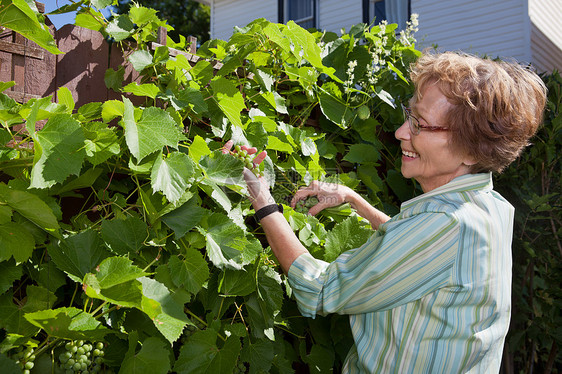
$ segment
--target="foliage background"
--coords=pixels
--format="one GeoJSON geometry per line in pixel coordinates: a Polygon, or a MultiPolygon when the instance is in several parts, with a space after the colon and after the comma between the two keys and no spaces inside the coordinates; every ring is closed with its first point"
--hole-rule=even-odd
{"type": "MultiPolygon", "coordinates": [[[[106,346],[105,369],[109,372],[222,372],[230,372],[237,364],[252,372],[315,372],[338,371],[351,343],[347,321],[342,315],[312,320],[300,317],[289,288],[252,217],[240,178],[242,163],[219,152],[226,139],[267,149],[270,156],[262,167],[279,202],[290,197],[298,187],[315,178],[337,181],[359,190],[371,203],[393,215],[401,202],[421,192],[418,186],[399,175],[399,150],[392,131],[402,122],[397,103],[406,101],[412,90],[405,77],[409,63],[418,56],[414,43],[415,19],[404,32],[396,34],[395,25],[355,26],[341,35],[303,30],[294,24],[278,25],[260,19],[235,33],[230,41],[208,41],[197,52],[203,59],[193,66],[183,57],[170,58],[167,47],[149,50],[158,27],[166,24],[150,9],[138,5],[108,21],[98,12],[112,0],[81,1],[61,11],[78,10],[77,25],[98,30],[119,44],[144,81],[122,87],[122,71],[107,71],[105,84],[122,93],[136,96],[136,106],[127,98],[75,107],[69,91],[60,88],[56,105],[46,98],[19,104],[1,94],[0,203],[0,360],[6,369],[19,372],[12,358],[17,347],[31,346],[43,365],[33,369],[55,371],[63,341],[81,339],[103,341],[106,346]],[[38,120],[49,120],[41,132],[34,129],[38,120]],[[215,61],[223,63],[220,69],[212,68],[215,61]],[[17,131],[24,125],[27,135],[17,131]]],[[[560,372],[560,192],[560,75],[544,76],[550,90],[546,121],[528,151],[497,180],[496,187],[517,207],[514,241],[514,314],[503,364],[503,372],[560,372]]],[[[341,251],[361,244],[369,235],[368,225],[345,206],[314,219],[286,209],[286,218],[314,255],[332,261],[341,251]]],[[[23,23],[9,21],[24,14],[29,24],[17,31],[57,52],[43,32],[28,33],[42,23],[26,2],[13,0],[10,8],[2,5],[3,24],[16,28],[23,23]]],[[[171,39],[167,45],[183,48],[171,39]]]]}

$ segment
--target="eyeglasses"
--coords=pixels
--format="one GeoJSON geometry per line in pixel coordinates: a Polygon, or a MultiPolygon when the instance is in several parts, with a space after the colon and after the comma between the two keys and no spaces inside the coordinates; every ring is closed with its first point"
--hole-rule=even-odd
{"type": "Polygon", "coordinates": [[[421,129],[434,132],[441,131],[449,131],[449,128],[444,127],[432,126],[427,126],[420,124],[420,120],[411,114],[411,109],[401,104],[402,109],[404,117],[404,120],[408,120],[410,130],[412,134],[417,135],[423,130],[421,129]]]}

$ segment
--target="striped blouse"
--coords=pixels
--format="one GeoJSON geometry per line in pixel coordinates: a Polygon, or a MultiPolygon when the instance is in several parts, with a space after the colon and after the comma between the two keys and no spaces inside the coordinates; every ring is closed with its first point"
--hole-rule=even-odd
{"type": "Polygon", "coordinates": [[[305,254],[298,257],[290,267],[288,277],[302,315],[312,317],[333,313],[348,314],[355,343],[345,361],[343,372],[349,373],[499,373],[504,341],[509,327],[511,303],[511,248],[514,208],[493,189],[491,173],[463,175],[436,189],[403,203],[400,213],[382,225],[363,246],[343,253],[331,264],[305,254]]]}

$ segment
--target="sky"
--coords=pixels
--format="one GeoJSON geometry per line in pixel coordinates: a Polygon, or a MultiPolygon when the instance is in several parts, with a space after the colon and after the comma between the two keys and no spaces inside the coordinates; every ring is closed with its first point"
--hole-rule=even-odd
{"type": "MultiPolygon", "coordinates": [[[[68,13],[57,15],[48,15],[48,17],[58,30],[59,29],[66,24],[73,24],[75,20],[75,12],[68,13]]],[[[72,2],[68,0],[38,0],[45,4],[45,12],[46,14],[54,10],[59,8],[64,5],[70,4],[72,2]]]]}

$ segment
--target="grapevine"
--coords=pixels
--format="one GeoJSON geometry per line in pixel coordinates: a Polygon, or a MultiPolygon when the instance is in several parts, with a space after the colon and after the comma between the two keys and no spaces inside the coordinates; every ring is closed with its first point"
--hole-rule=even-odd
{"type": "MultiPolygon", "coordinates": [[[[387,181],[367,177],[368,186],[359,185],[358,176],[374,176],[388,165],[394,165],[395,145],[377,141],[402,118],[396,104],[410,95],[411,88],[402,76],[417,53],[412,43],[401,44],[394,29],[359,25],[343,36],[305,30],[295,24],[283,25],[259,19],[234,34],[230,42],[214,40],[199,47],[196,60],[170,52],[170,40],[154,49],[147,46],[155,40],[157,27],[167,25],[151,10],[135,3],[128,12],[105,21],[97,7],[109,1],[76,1],[80,10],[75,23],[88,29],[94,22],[106,39],[121,40],[123,51],[127,66],[135,68],[140,80],[125,83],[121,66],[110,65],[104,80],[122,99],[92,102],[77,108],[67,90],[61,87],[57,103],[49,97],[18,103],[0,92],[4,105],[0,110],[0,272],[3,276],[1,330],[6,332],[4,347],[20,344],[20,352],[10,351],[10,357],[24,373],[78,373],[113,372],[142,365],[145,372],[205,373],[204,367],[218,373],[245,372],[290,372],[290,368],[309,366],[325,372],[342,366],[349,338],[337,348],[332,341],[312,342],[310,338],[331,327],[312,325],[305,327],[291,323],[296,306],[285,287],[269,248],[262,248],[262,230],[252,226],[250,201],[234,194],[247,192],[239,171],[243,166],[269,185],[276,199],[294,194],[297,187],[336,173],[347,186],[367,190],[373,200],[394,205],[387,181]],[[212,335],[234,320],[244,326],[226,337],[212,335]],[[312,346],[325,354],[300,355],[300,347],[312,346]],[[107,308],[103,313],[87,304],[93,301],[107,308]],[[193,357],[210,347],[213,357],[193,357]],[[190,310],[197,310],[199,316],[188,322],[190,310]],[[42,121],[42,130],[32,131],[36,121],[42,121]],[[363,152],[366,146],[375,146],[377,152],[363,152]],[[129,355],[126,347],[142,347],[129,355]],[[77,340],[84,333],[92,342],[77,340]],[[390,66],[403,74],[391,74],[390,66]],[[26,133],[17,130],[25,122],[26,133]],[[351,56],[360,60],[349,65],[351,56]]],[[[350,206],[327,217],[331,208],[323,209],[320,218],[289,214],[294,230],[317,257],[324,257],[326,243],[343,243],[342,230],[362,231],[359,220],[345,220],[352,212],[350,206]]],[[[294,209],[304,213],[318,202],[311,196],[294,209]]],[[[337,337],[348,332],[348,325],[337,324],[337,337]]],[[[331,248],[330,257],[349,248],[331,248]]],[[[406,196],[410,190],[399,184],[399,190],[406,196]]],[[[174,43],[171,48],[184,49],[183,43],[174,43]]]]}

